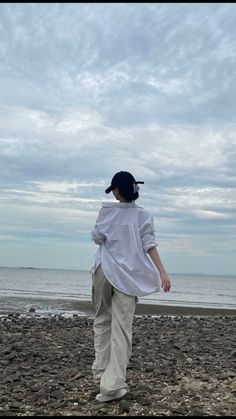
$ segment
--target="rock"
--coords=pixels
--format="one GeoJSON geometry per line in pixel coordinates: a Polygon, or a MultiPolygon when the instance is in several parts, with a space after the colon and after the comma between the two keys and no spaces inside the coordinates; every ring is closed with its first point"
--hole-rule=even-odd
{"type": "Polygon", "coordinates": [[[236,358],[236,349],[232,350],[229,356],[229,358],[236,358]]]}
{"type": "Polygon", "coordinates": [[[12,351],[12,347],[7,347],[3,350],[2,354],[5,355],[9,355],[12,351]]]}
{"type": "Polygon", "coordinates": [[[128,401],[126,400],[121,400],[119,403],[119,412],[120,414],[129,413],[130,409],[130,405],[128,401]]]}
{"type": "Polygon", "coordinates": [[[153,365],[149,366],[146,366],[144,369],[145,372],[152,372],[153,370],[153,365]]]}
{"type": "Polygon", "coordinates": [[[13,377],[12,376],[12,381],[16,382],[14,381],[20,381],[21,377],[21,374],[18,372],[17,371],[13,377]]]}
{"type": "Polygon", "coordinates": [[[163,316],[134,318],[133,327],[133,348],[127,376],[128,392],[122,400],[101,405],[95,401],[95,397],[100,391],[99,386],[92,379],[91,367],[94,359],[93,319],[79,317],[67,318],[52,315],[46,319],[34,316],[22,317],[10,316],[0,318],[0,416],[19,415],[35,416],[37,412],[41,415],[56,416],[100,416],[104,414],[111,416],[123,415],[138,416],[148,415],[157,416],[181,415],[188,416],[216,415],[233,416],[235,412],[235,399],[236,353],[233,338],[236,328],[236,319],[232,317],[180,317],[163,316]],[[222,340],[224,344],[224,352],[228,356],[222,357],[222,340]]]}
{"type": "Polygon", "coordinates": [[[184,387],[181,387],[178,392],[178,395],[186,395],[190,392],[184,387]]]}
{"type": "Polygon", "coordinates": [[[20,403],[16,402],[13,402],[9,404],[10,411],[11,410],[18,411],[22,410],[22,407],[20,403]]]}
{"type": "Polygon", "coordinates": [[[186,412],[185,408],[181,406],[178,406],[171,409],[172,413],[177,413],[184,416],[186,412]]]}
{"type": "Polygon", "coordinates": [[[9,396],[5,395],[1,396],[0,395],[0,400],[1,404],[7,404],[8,403],[10,399],[10,394],[9,396]]]}
{"type": "Polygon", "coordinates": [[[37,310],[33,307],[32,306],[29,310],[30,313],[35,313],[36,311],[37,310]]]}
{"type": "Polygon", "coordinates": [[[15,342],[12,347],[12,350],[14,350],[18,352],[22,351],[24,347],[23,343],[21,342],[15,342]]]}
{"type": "Polygon", "coordinates": [[[199,417],[204,416],[204,414],[202,410],[197,407],[195,407],[189,410],[191,411],[188,412],[188,416],[195,416],[199,417]]]}
{"type": "Polygon", "coordinates": [[[148,398],[141,396],[137,396],[136,398],[136,402],[141,405],[143,406],[148,405],[152,404],[151,403],[151,400],[148,398]]]}
{"type": "Polygon", "coordinates": [[[11,352],[6,358],[10,361],[17,357],[17,353],[15,350],[11,352]]]}

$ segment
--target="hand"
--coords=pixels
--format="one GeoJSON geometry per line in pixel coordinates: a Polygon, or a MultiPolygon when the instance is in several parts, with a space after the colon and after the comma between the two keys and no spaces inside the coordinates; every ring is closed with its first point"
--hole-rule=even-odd
{"type": "Polygon", "coordinates": [[[162,285],[161,285],[164,291],[165,292],[166,292],[170,291],[171,287],[171,283],[169,278],[167,274],[162,272],[161,274],[160,272],[160,274],[162,285]]]}

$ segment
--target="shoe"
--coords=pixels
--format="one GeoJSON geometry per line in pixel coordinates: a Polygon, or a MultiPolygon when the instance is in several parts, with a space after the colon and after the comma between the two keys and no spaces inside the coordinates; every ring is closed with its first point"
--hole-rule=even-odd
{"type": "Polygon", "coordinates": [[[124,388],[122,388],[118,390],[110,393],[111,394],[105,395],[104,395],[100,393],[95,397],[95,401],[96,400],[100,402],[106,402],[122,398],[127,392],[128,391],[124,388]]]}

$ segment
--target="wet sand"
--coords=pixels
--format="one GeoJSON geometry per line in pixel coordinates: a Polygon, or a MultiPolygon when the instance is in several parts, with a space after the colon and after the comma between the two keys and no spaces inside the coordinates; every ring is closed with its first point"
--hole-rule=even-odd
{"type": "MultiPolygon", "coordinates": [[[[90,301],[84,301],[60,299],[54,299],[14,297],[1,297],[0,304],[0,314],[5,315],[11,313],[28,314],[30,309],[34,307],[36,314],[47,315],[63,313],[83,315],[90,317],[94,317],[94,312],[92,304],[90,301]],[[14,309],[9,309],[9,306],[14,307],[14,309]]],[[[177,315],[186,316],[236,316],[236,309],[222,308],[209,308],[185,306],[179,306],[159,304],[143,304],[138,302],[136,306],[136,315],[150,315],[155,316],[166,315],[173,316],[177,315]]]]}
{"type": "MultiPolygon", "coordinates": [[[[135,314],[143,316],[144,315],[159,316],[163,315],[174,316],[180,316],[178,315],[185,316],[236,316],[236,309],[216,308],[190,307],[192,306],[177,306],[153,304],[147,304],[137,303],[136,310],[135,314]]],[[[90,302],[79,302],[77,306],[80,311],[90,316],[94,313],[92,305],[90,302]]]]}

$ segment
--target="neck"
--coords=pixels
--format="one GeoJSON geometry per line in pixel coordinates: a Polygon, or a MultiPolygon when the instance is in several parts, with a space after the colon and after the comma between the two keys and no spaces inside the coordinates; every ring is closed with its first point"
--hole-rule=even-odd
{"type": "Polygon", "coordinates": [[[121,197],[120,199],[119,197],[119,202],[124,203],[131,203],[134,201],[128,201],[121,197]]]}

